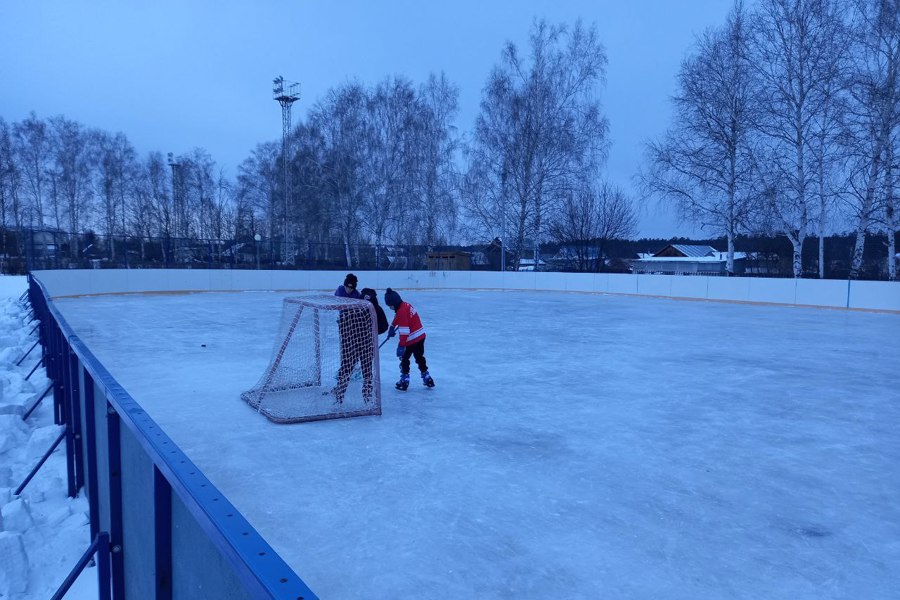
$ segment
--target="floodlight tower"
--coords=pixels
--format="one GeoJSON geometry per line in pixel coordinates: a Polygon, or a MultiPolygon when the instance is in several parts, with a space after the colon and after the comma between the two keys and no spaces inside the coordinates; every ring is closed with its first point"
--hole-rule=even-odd
{"type": "Polygon", "coordinates": [[[283,227],[284,244],[282,257],[284,263],[293,263],[294,251],[293,229],[289,216],[289,208],[291,204],[292,190],[292,179],[289,167],[289,142],[291,131],[291,112],[292,104],[300,99],[300,84],[287,81],[281,76],[277,76],[273,81],[273,97],[282,107],[282,122],[283,128],[282,151],[283,187],[284,194],[283,227]]]}

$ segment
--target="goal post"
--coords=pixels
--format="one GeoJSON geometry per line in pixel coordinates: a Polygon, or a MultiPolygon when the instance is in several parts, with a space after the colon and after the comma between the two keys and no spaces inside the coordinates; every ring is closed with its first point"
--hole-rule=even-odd
{"type": "Polygon", "coordinates": [[[284,298],[279,328],[269,364],[255,386],[241,394],[241,398],[272,421],[279,423],[292,423],[328,419],[381,414],[381,400],[377,321],[375,309],[369,301],[320,294],[284,298]]]}

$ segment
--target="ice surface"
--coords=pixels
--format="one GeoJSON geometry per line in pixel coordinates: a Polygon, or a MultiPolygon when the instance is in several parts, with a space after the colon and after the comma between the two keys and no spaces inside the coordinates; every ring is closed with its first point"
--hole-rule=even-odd
{"type": "Polygon", "coordinates": [[[442,291],[406,291],[402,296],[418,308],[428,332],[425,355],[438,387],[425,390],[415,373],[408,393],[392,389],[398,374],[393,342],[382,350],[383,416],[290,425],[274,425],[239,399],[267,366],[285,293],[235,293],[115,296],[59,300],[58,307],[97,356],[316,593],[323,598],[691,598],[896,598],[900,589],[900,450],[895,429],[900,417],[900,319],[898,315],[563,293],[442,291]]]}

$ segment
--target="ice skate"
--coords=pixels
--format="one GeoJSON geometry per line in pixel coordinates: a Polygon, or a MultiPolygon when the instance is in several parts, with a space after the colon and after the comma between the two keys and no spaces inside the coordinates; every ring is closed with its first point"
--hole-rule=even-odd
{"type": "Polygon", "coordinates": [[[426,387],[431,388],[435,387],[435,383],[433,379],[430,375],[428,371],[426,371],[421,374],[423,383],[426,387]]]}
{"type": "Polygon", "coordinates": [[[409,374],[402,374],[400,379],[395,385],[396,389],[403,391],[407,390],[409,386],[410,378],[409,374]]]}

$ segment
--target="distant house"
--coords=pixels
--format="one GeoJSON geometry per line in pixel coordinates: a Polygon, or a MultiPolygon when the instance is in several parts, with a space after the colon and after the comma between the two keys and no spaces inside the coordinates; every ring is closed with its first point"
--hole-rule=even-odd
{"type": "Polygon", "coordinates": [[[426,253],[426,258],[428,270],[435,271],[462,270],[471,270],[471,256],[468,252],[454,251],[446,251],[440,252],[435,251],[426,253]]]}
{"type": "MultiPolygon", "coordinates": [[[[517,271],[535,271],[535,263],[534,259],[521,259],[520,258],[517,271]]],[[[540,259],[537,264],[540,269],[546,268],[546,262],[542,259],[540,259]]]]}
{"type": "MultiPolygon", "coordinates": [[[[636,273],[675,274],[720,275],[726,274],[727,252],[720,252],[707,245],[671,244],[651,255],[642,255],[632,262],[632,270],[636,273]]],[[[734,274],[741,274],[745,271],[746,254],[741,252],[734,252],[734,274]]]]}
{"type": "Polygon", "coordinates": [[[45,229],[43,230],[31,230],[29,238],[26,242],[29,251],[35,256],[55,256],[60,249],[61,243],[70,237],[59,229],[45,229]]]}
{"type": "Polygon", "coordinates": [[[597,248],[593,247],[580,248],[573,246],[563,246],[559,248],[558,252],[548,259],[549,263],[559,270],[573,270],[577,269],[588,270],[597,270],[601,266],[605,264],[605,256],[600,254],[597,248]]]}

